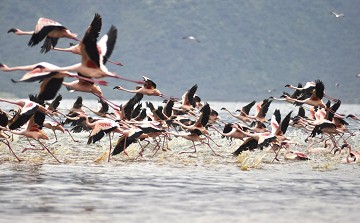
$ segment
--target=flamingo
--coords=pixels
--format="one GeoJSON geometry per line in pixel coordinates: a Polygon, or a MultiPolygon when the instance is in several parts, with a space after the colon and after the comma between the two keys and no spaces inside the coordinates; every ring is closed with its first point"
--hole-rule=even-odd
{"type": "MultiPolygon", "coordinates": [[[[103,56],[103,61],[104,65],[107,61],[116,65],[123,66],[123,64],[119,62],[115,62],[110,60],[109,58],[111,55],[113,51],[116,42],[117,36],[117,29],[115,26],[111,26],[107,34],[106,34],[99,40],[97,44],[102,56],[103,56]]],[[[81,55],[81,53],[80,44],[70,44],[72,45],[68,48],[60,48],[54,47],[53,50],[67,52],[72,52],[70,53],[81,55]]]]}
{"type": "Polygon", "coordinates": [[[312,147],[317,143],[315,140],[311,140],[313,141],[307,145],[306,150],[309,154],[326,154],[331,153],[332,149],[332,143],[328,142],[328,140],[325,140],[324,142],[324,146],[322,147],[312,147]]]}
{"type": "Polygon", "coordinates": [[[44,121],[43,126],[44,127],[49,129],[52,130],[55,137],[55,141],[53,143],[59,142],[58,141],[58,137],[57,139],[56,131],[59,131],[63,133],[67,132],[71,138],[74,142],[79,142],[79,141],[74,139],[69,130],[64,128],[62,124],[60,123],[48,121],[44,121]]]}
{"type": "Polygon", "coordinates": [[[297,151],[293,151],[288,148],[286,148],[284,155],[284,159],[287,160],[309,160],[309,158],[305,153],[297,151]]]}
{"type": "Polygon", "coordinates": [[[113,73],[109,72],[105,66],[103,58],[96,42],[99,35],[102,25],[102,19],[100,15],[96,13],[93,20],[91,24],[88,28],[83,38],[80,43],[81,63],[76,64],[68,66],[57,68],[49,68],[45,71],[75,71],[87,77],[94,78],[112,77],[132,82],[139,84],[143,84],[143,81],[136,81],[128,79],[118,76],[113,73]]]}
{"type": "Polygon", "coordinates": [[[76,38],[77,34],[73,33],[68,29],[59,23],[53,20],[46,18],[39,18],[35,27],[35,31],[23,31],[19,29],[15,28],[11,28],[7,33],[13,33],[17,35],[32,35],[28,45],[32,47],[36,45],[45,39],[43,46],[41,48],[41,53],[46,53],[52,48],[56,46],[59,38],[69,38],[78,41],[80,40],[76,38]]]}
{"type": "Polygon", "coordinates": [[[253,150],[257,148],[261,150],[265,147],[269,146],[271,142],[275,141],[277,137],[273,135],[269,132],[259,133],[252,133],[243,131],[242,129],[237,126],[234,126],[237,130],[243,134],[248,137],[244,141],[239,147],[238,149],[233,152],[233,156],[237,156],[240,154],[244,151],[249,150],[253,150]]]}
{"type": "Polygon", "coordinates": [[[352,114],[350,114],[346,116],[346,118],[350,118],[357,121],[360,121],[360,117],[352,114]]]}
{"type": "Polygon", "coordinates": [[[164,95],[157,89],[156,88],[156,83],[151,80],[150,78],[143,76],[142,75],[144,82],[143,86],[138,86],[137,85],[136,90],[130,90],[126,89],[121,86],[115,86],[113,89],[121,90],[126,92],[133,93],[140,93],[149,96],[157,96],[164,97],[164,95]]]}
{"type": "Polygon", "coordinates": [[[238,123],[226,123],[224,126],[224,127],[223,131],[221,131],[214,126],[211,126],[211,128],[212,128],[218,132],[222,137],[226,137],[231,139],[235,138],[239,139],[244,140],[247,136],[242,133],[235,128],[235,126],[244,130],[247,131],[249,130],[249,128],[245,126],[238,123]]]}
{"type": "Polygon", "coordinates": [[[360,152],[356,151],[353,151],[351,145],[347,143],[346,143],[341,146],[341,150],[346,149],[347,149],[347,153],[346,162],[349,163],[355,163],[359,161],[360,159],[360,152]]]}
{"type": "Polygon", "coordinates": [[[124,152],[126,156],[127,155],[126,151],[125,151],[127,147],[133,143],[135,143],[138,139],[140,137],[143,135],[143,130],[137,127],[133,127],[122,131],[122,135],[118,140],[111,154],[112,156],[122,153],[120,152],[124,152]]]}
{"type": "MultiPolygon", "coordinates": [[[[9,128],[7,128],[0,126],[1,129],[17,135],[22,135],[30,139],[30,138],[36,140],[41,146],[40,150],[47,150],[47,151],[57,162],[61,163],[61,162],[40,140],[40,139],[49,140],[48,136],[45,133],[41,128],[42,123],[44,118],[33,115],[29,121],[26,128],[22,130],[16,131],[9,128]]],[[[24,152],[27,150],[35,150],[35,148],[24,148],[22,152],[24,152]]]]}
{"type": "MultiPolygon", "coordinates": [[[[171,119],[171,122],[176,124],[183,128],[184,130],[189,131],[193,134],[188,135],[191,137],[198,135],[198,133],[193,131],[195,130],[200,131],[200,133],[204,135],[210,142],[210,140],[213,142],[218,146],[214,140],[209,136],[209,132],[206,127],[208,123],[211,110],[210,106],[208,103],[204,103],[206,104],[201,108],[200,112],[201,112],[200,116],[198,117],[194,124],[190,125],[186,125],[183,123],[175,119],[171,119]]],[[[219,155],[212,149],[212,147],[209,146],[215,155],[219,155]]],[[[208,143],[207,143],[208,145],[210,144],[208,143]]]]}
{"type": "MultiPolygon", "coordinates": [[[[8,147],[10,151],[14,156],[17,160],[19,162],[21,161],[15,153],[11,147],[10,142],[9,143],[8,138],[9,136],[4,133],[3,129],[0,129],[0,142],[4,143],[8,147]]],[[[0,109],[0,126],[3,127],[7,127],[9,121],[8,118],[7,114],[4,111],[0,109]]]]}
{"type": "Polygon", "coordinates": [[[143,98],[143,94],[141,94],[137,93],[123,105],[120,106],[120,109],[114,109],[116,115],[117,115],[116,119],[119,120],[131,120],[133,117],[134,106],[139,103],[142,99],[143,98]]]}
{"type": "MultiPolygon", "coordinates": [[[[338,100],[325,94],[324,90],[325,88],[323,82],[320,80],[315,80],[315,82],[308,82],[302,87],[296,87],[290,84],[284,86],[292,89],[299,90],[301,94],[299,96],[300,98],[302,94],[303,96],[304,97],[300,99],[305,99],[311,97],[315,100],[314,96],[319,97],[317,98],[321,99],[324,97],[325,97],[335,102],[338,100]],[[315,95],[314,93],[315,90],[315,95]]],[[[303,102],[299,101],[299,103],[304,103],[308,104],[307,102],[303,102]]],[[[294,94],[299,92],[297,92],[295,90],[294,94]]],[[[317,106],[319,105],[314,105],[317,106]]]]}
{"type": "Polygon", "coordinates": [[[53,113],[57,113],[58,111],[58,106],[59,106],[62,99],[62,95],[59,94],[51,103],[47,103],[48,107],[47,106],[47,110],[53,113]]]}
{"type": "Polygon", "coordinates": [[[94,143],[100,140],[107,134],[109,137],[109,148],[108,163],[110,160],[110,156],[112,148],[111,137],[111,132],[115,132],[122,133],[122,131],[118,123],[110,119],[104,118],[97,120],[93,122],[89,122],[89,118],[87,115],[81,114],[77,117],[81,118],[85,118],[85,122],[87,126],[91,128],[92,130],[88,139],[87,145],[88,144],[94,143]]]}
{"type": "Polygon", "coordinates": [[[224,107],[220,109],[226,111],[232,116],[238,119],[246,124],[257,118],[254,116],[249,116],[250,109],[255,105],[256,101],[255,100],[244,106],[241,109],[237,109],[236,112],[240,112],[240,114],[236,115],[232,113],[226,108],[224,107]]]}
{"type": "Polygon", "coordinates": [[[266,115],[268,111],[270,105],[272,101],[273,100],[268,99],[264,99],[256,104],[255,109],[256,107],[255,119],[263,123],[267,122],[266,115]]]}
{"type": "Polygon", "coordinates": [[[323,82],[319,80],[316,80],[315,86],[311,86],[311,88],[305,88],[304,86],[304,89],[312,89],[311,92],[312,92],[310,97],[307,98],[302,100],[300,99],[294,99],[287,95],[284,95],[284,98],[289,101],[295,103],[302,103],[310,105],[316,107],[318,106],[322,108],[326,108],[326,106],[322,99],[324,95],[324,87],[325,89],[323,82]]]}
{"type": "Polygon", "coordinates": [[[96,80],[86,77],[83,75],[79,74],[75,74],[65,71],[59,72],[61,71],[48,71],[50,70],[54,70],[59,69],[61,68],[53,64],[46,62],[41,62],[35,64],[20,66],[10,67],[5,64],[1,63],[0,64],[0,70],[5,71],[3,72],[8,72],[20,70],[29,71],[29,72],[24,75],[20,80],[16,81],[12,79],[12,82],[31,82],[43,80],[49,78],[56,78],[60,80],[66,77],[67,77],[78,78],[76,79],[87,81],[91,83],[96,83],[102,85],[107,85],[107,82],[103,80],[96,80]]]}
{"type": "Polygon", "coordinates": [[[271,119],[271,125],[272,129],[271,134],[276,136],[277,140],[281,142],[281,141],[288,140],[288,138],[284,136],[286,132],[291,118],[292,111],[289,112],[286,117],[282,120],[281,121],[281,116],[279,108],[274,111],[274,114],[271,119]]]}
{"type": "Polygon", "coordinates": [[[16,105],[20,108],[21,108],[20,112],[15,116],[9,126],[9,129],[13,130],[19,128],[28,122],[30,119],[35,113],[38,110],[45,113],[47,112],[46,108],[42,106],[35,102],[26,99],[13,101],[1,98],[0,97],[0,101],[16,105]]]}
{"type": "Polygon", "coordinates": [[[105,102],[103,100],[99,99],[98,101],[99,107],[98,111],[96,111],[84,105],[83,106],[88,109],[93,113],[98,116],[101,117],[106,118],[104,117],[109,117],[108,110],[109,112],[109,105],[105,102]]]}
{"type": "Polygon", "coordinates": [[[188,91],[185,92],[182,96],[181,104],[178,106],[174,106],[173,109],[177,111],[184,112],[193,111],[195,108],[195,103],[194,96],[196,91],[197,91],[198,86],[196,83],[195,85],[191,87],[188,91]]]}
{"type": "MultiPolygon", "coordinates": [[[[81,62],[73,65],[63,67],[53,66],[45,66],[43,72],[53,72],[74,71],[83,75],[89,78],[93,78],[112,77],[132,82],[139,84],[143,84],[143,81],[136,81],[125,78],[118,76],[113,73],[109,72],[104,65],[104,61],[103,57],[99,51],[96,41],[99,35],[101,28],[102,24],[102,20],[100,15],[96,13],[92,22],[80,43],[81,55],[82,59],[81,62]]],[[[7,69],[2,68],[3,71],[7,69]]]]}
{"type": "Polygon", "coordinates": [[[181,133],[171,132],[166,132],[166,134],[174,135],[176,137],[181,137],[188,140],[192,142],[193,145],[189,148],[193,148],[195,150],[191,151],[182,151],[178,154],[189,153],[196,153],[196,146],[195,142],[200,142],[200,144],[204,144],[208,146],[213,152],[216,155],[218,155],[213,149],[208,142],[205,141],[207,138],[203,136],[202,138],[201,135],[203,135],[199,129],[195,129],[188,132],[181,133]]]}
{"type": "Polygon", "coordinates": [[[281,117],[280,110],[276,108],[271,119],[271,135],[273,135],[276,137],[276,141],[274,143],[275,146],[271,147],[275,153],[274,161],[275,160],[279,160],[277,159],[278,153],[279,153],[281,148],[289,143],[289,138],[286,137],[285,134],[287,130],[291,117],[291,115],[292,111],[290,111],[286,117],[282,120],[281,121],[281,117]],[[275,148],[279,148],[278,152],[275,152],[275,148]]]}

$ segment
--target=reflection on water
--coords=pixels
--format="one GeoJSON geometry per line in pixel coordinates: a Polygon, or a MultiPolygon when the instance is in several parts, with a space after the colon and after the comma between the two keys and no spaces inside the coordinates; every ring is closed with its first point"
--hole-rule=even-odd
{"type": "MultiPolygon", "coordinates": [[[[251,153],[251,157],[264,157],[260,165],[248,171],[241,171],[237,159],[230,155],[240,144],[236,140],[231,143],[213,134],[214,139],[223,146],[217,149],[222,156],[215,156],[207,147],[199,148],[197,154],[190,156],[177,154],[191,145],[183,140],[174,138],[169,144],[171,150],[166,152],[160,151],[154,156],[150,147],[146,150],[143,158],[133,161],[139,150],[136,145],[129,149],[129,157],[123,156],[114,157],[109,164],[103,161],[95,162],[109,148],[107,139],[93,145],[86,145],[86,133],[75,135],[82,143],[72,143],[65,134],[60,136],[62,142],[50,146],[51,150],[64,162],[60,165],[44,151],[30,151],[19,153],[26,140],[16,137],[13,143],[16,151],[24,161],[20,163],[16,162],[5,147],[0,148],[0,222],[109,222],[114,221],[143,222],[267,222],[272,219],[277,222],[357,222],[360,216],[358,209],[358,197],[360,196],[359,164],[342,164],[341,158],[327,157],[313,157],[312,161],[292,162],[282,160],[272,163],[273,153],[264,151],[251,153]]],[[[297,149],[304,149],[303,135],[296,131],[290,131],[289,136],[301,142],[297,149]]],[[[355,150],[359,150],[359,135],[350,140],[355,150]]],[[[241,106],[236,104],[225,105],[232,110],[241,106]]],[[[356,112],[358,108],[350,108],[344,112],[356,112]]],[[[355,131],[359,126],[351,122],[352,127],[355,131]]],[[[226,113],[220,113],[224,118],[226,113]]]]}

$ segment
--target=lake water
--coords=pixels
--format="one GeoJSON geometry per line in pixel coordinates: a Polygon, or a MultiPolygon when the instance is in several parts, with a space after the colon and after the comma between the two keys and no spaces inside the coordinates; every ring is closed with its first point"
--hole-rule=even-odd
{"type": "MultiPolygon", "coordinates": [[[[28,146],[27,140],[16,136],[12,144],[15,151],[23,161],[18,163],[3,144],[0,148],[0,222],[226,222],[357,222],[360,217],[358,207],[360,194],[359,165],[343,163],[344,157],[336,157],[332,155],[314,156],[308,161],[297,162],[284,160],[280,155],[280,161],[271,162],[275,154],[267,150],[245,153],[237,158],[230,155],[242,142],[235,140],[231,143],[214,133],[212,137],[221,147],[214,147],[221,156],[215,156],[207,146],[200,146],[196,154],[178,154],[187,149],[192,143],[176,137],[169,142],[169,151],[153,151],[153,144],[146,148],[144,157],[134,160],[140,150],[136,144],[128,149],[129,157],[122,154],[112,157],[111,162],[105,162],[109,143],[108,138],[102,139],[98,144],[86,145],[87,133],[73,135],[82,142],[75,143],[65,134],[57,133],[61,141],[48,146],[63,163],[59,164],[44,151],[28,151],[20,153],[23,147],[28,146]]],[[[213,102],[209,104],[219,112],[222,119],[228,121],[234,120],[220,110],[222,106],[234,111],[245,103],[227,103],[213,102]]],[[[291,149],[304,151],[306,146],[304,139],[307,135],[299,130],[290,129],[288,135],[301,145],[291,149]]],[[[359,123],[348,120],[353,131],[358,133],[348,141],[355,150],[360,151],[359,123]]],[[[290,110],[295,108],[288,104],[274,104],[270,106],[268,118],[275,108],[279,108],[283,116],[290,110]]],[[[341,105],[340,113],[351,113],[359,115],[360,105],[341,105]]],[[[61,106],[66,107],[74,102],[71,100],[62,102],[61,106]]],[[[53,142],[52,132],[47,132],[53,142]]],[[[93,107],[97,106],[92,102],[88,102],[93,107]]]]}

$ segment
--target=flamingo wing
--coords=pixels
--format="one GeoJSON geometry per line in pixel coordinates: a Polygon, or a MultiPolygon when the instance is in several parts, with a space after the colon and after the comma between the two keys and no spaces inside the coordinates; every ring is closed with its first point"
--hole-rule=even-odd
{"type": "Polygon", "coordinates": [[[36,103],[29,101],[27,102],[26,102],[24,106],[21,110],[21,112],[16,115],[12,122],[9,126],[9,129],[13,130],[16,129],[20,128],[22,126],[26,123],[27,123],[37,110],[39,105],[36,103]]]}
{"type": "Polygon", "coordinates": [[[46,25],[48,26],[43,26],[39,28],[36,28],[34,33],[31,37],[29,41],[28,46],[32,47],[38,44],[44,39],[45,39],[50,32],[56,30],[61,30],[66,29],[65,27],[60,25],[61,26],[53,25],[46,25]]]}
{"type": "Polygon", "coordinates": [[[0,108],[0,126],[5,127],[8,125],[8,117],[6,113],[2,110],[0,108]]]}
{"type": "Polygon", "coordinates": [[[101,54],[103,57],[103,63],[105,64],[110,57],[114,49],[116,43],[117,35],[117,29],[116,27],[112,25],[106,35],[105,35],[99,40],[98,45],[99,46],[101,50],[101,54]]]}
{"type": "Polygon", "coordinates": [[[135,142],[136,142],[137,138],[141,136],[143,133],[144,132],[140,129],[136,129],[135,131],[131,130],[131,134],[128,137],[124,135],[119,138],[114,149],[111,154],[112,156],[116,155],[120,153],[131,144],[135,142]]]}
{"type": "Polygon", "coordinates": [[[102,19],[100,15],[96,13],[93,20],[91,24],[87,30],[80,44],[81,46],[82,44],[81,50],[82,60],[82,64],[88,67],[97,68],[99,68],[101,63],[100,60],[100,56],[99,51],[97,45],[97,39],[99,35],[102,25],[102,19]]]}
{"type": "Polygon", "coordinates": [[[55,77],[51,77],[43,80],[40,86],[40,90],[38,95],[38,99],[41,100],[50,100],[54,99],[61,87],[64,80],[63,76],[59,78],[55,77]]]}
{"type": "Polygon", "coordinates": [[[246,139],[238,148],[238,149],[233,152],[234,157],[235,156],[238,156],[240,154],[244,151],[251,150],[253,150],[258,147],[258,143],[257,140],[254,139],[250,137],[246,139]]]}
{"type": "Polygon", "coordinates": [[[93,130],[88,140],[87,144],[94,143],[100,140],[108,133],[109,133],[117,128],[118,127],[111,124],[113,123],[99,123],[98,128],[96,126],[93,130]]]}
{"type": "Polygon", "coordinates": [[[247,116],[249,113],[251,108],[255,105],[256,101],[255,100],[246,105],[242,107],[241,111],[245,113],[247,116]]]}

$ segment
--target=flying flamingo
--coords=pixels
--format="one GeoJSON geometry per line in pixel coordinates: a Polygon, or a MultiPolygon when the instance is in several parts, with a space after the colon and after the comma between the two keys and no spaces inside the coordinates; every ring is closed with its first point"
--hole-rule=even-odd
{"type": "MultiPolygon", "coordinates": [[[[122,153],[120,152],[124,152],[125,155],[128,155],[125,150],[128,147],[133,143],[135,143],[138,139],[140,137],[143,135],[143,131],[140,128],[136,127],[131,127],[133,128],[126,129],[122,131],[122,135],[118,140],[111,154],[112,156],[122,153]]],[[[138,154],[141,155],[142,151],[138,154]]]]}
{"type": "MultiPolygon", "coordinates": [[[[8,147],[10,151],[19,162],[21,161],[15,153],[11,147],[10,142],[8,140],[9,136],[4,133],[3,129],[0,129],[0,142],[4,143],[8,147]]],[[[0,108],[0,126],[6,128],[8,124],[8,117],[6,113],[2,110],[0,108]]]]}
{"type": "Polygon", "coordinates": [[[10,29],[8,32],[9,33],[11,32],[17,35],[32,35],[28,45],[32,47],[36,45],[45,39],[43,46],[41,48],[41,53],[47,53],[51,48],[55,47],[57,43],[59,38],[66,38],[73,39],[79,41],[77,38],[77,34],[73,33],[68,29],[59,23],[50,19],[44,18],[39,18],[35,27],[35,31],[23,31],[19,29],[15,28],[10,29]]]}
{"type": "Polygon", "coordinates": [[[126,92],[133,93],[140,93],[149,96],[158,96],[164,98],[168,100],[174,100],[176,99],[166,96],[159,91],[156,87],[156,83],[149,78],[144,76],[143,77],[144,82],[143,86],[138,86],[137,85],[136,90],[132,90],[126,89],[121,86],[115,86],[113,89],[121,90],[126,92]]]}
{"type": "MultiPolygon", "coordinates": [[[[106,35],[105,35],[99,40],[97,44],[103,57],[103,61],[104,65],[107,61],[116,65],[123,66],[123,64],[119,62],[114,62],[109,59],[113,51],[116,42],[117,36],[117,29],[115,26],[111,26],[111,27],[106,35]]],[[[82,55],[81,54],[80,44],[70,44],[72,45],[68,48],[60,48],[54,47],[53,50],[59,51],[70,52],[74,54],[82,55]]]]}
{"type": "Polygon", "coordinates": [[[244,130],[247,131],[249,130],[249,128],[240,124],[241,123],[226,123],[224,127],[223,131],[221,131],[214,126],[211,126],[211,128],[212,128],[221,134],[222,137],[226,137],[231,139],[235,138],[239,139],[244,140],[247,136],[242,133],[239,131],[234,127],[235,125],[244,130]]]}
{"type": "MultiPolygon", "coordinates": [[[[1,98],[0,97],[0,101],[16,105],[21,109],[19,113],[15,116],[9,125],[9,128],[13,130],[19,128],[28,122],[35,112],[39,109],[40,105],[32,101],[26,99],[13,101],[1,98]]],[[[46,110],[46,108],[43,108],[43,111],[46,110]]]]}
{"type": "Polygon", "coordinates": [[[191,151],[182,151],[178,154],[189,153],[196,153],[196,146],[195,142],[200,142],[200,144],[204,144],[208,146],[213,152],[216,155],[218,155],[213,149],[208,142],[205,141],[207,138],[203,136],[202,138],[201,135],[203,135],[199,129],[195,129],[188,132],[179,133],[175,132],[166,132],[166,134],[168,134],[173,135],[177,137],[181,137],[188,140],[192,142],[193,145],[189,148],[193,148],[195,150],[191,151]]]}
{"type": "MultiPolygon", "coordinates": [[[[317,92],[319,98],[322,99],[322,97],[325,97],[335,102],[338,100],[325,94],[324,89],[324,85],[322,81],[320,80],[315,80],[315,82],[308,82],[302,87],[300,86],[296,87],[290,84],[285,85],[285,87],[286,87],[300,91],[300,92],[295,91],[294,94],[298,94],[299,93],[303,95],[305,95],[306,98],[309,98],[306,96],[310,95],[309,96],[313,94],[314,90],[319,92],[317,92]]],[[[292,95],[292,97],[293,99],[295,95],[292,95]]]]}
{"type": "Polygon", "coordinates": [[[102,19],[100,15],[96,13],[93,20],[91,24],[88,28],[83,38],[80,43],[81,63],[76,64],[64,67],[47,69],[47,71],[75,71],[87,77],[94,78],[113,77],[115,78],[132,82],[139,84],[143,84],[143,81],[136,81],[121,77],[113,73],[108,71],[104,64],[103,56],[102,56],[98,46],[96,42],[100,32],[102,25],[102,19]]]}
{"type": "Polygon", "coordinates": [[[81,117],[85,118],[85,122],[87,126],[91,128],[92,130],[88,139],[87,145],[88,144],[94,143],[100,140],[107,134],[109,137],[109,150],[108,161],[110,161],[110,157],[112,146],[111,140],[112,140],[110,132],[115,132],[122,133],[122,132],[118,123],[110,119],[105,118],[97,120],[93,122],[89,122],[89,118],[87,115],[81,114],[77,117],[81,118],[81,117]]]}
{"type": "Polygon", "coordinates": [[[267,122],[266,115],[268,111],[270,105],[272,101],[273,100],[267,99],[265,99],[259,102],[255,105],[256,110],[255,115],[255,119],[263,123],[267,122]]]}
{"type": "Polygon", "coordinates": [[[352,114],[350,114],[346,116],[346,118],[350,118],[354,120],[360,121],[360,117],[352,114]]]}
{"type": "MultiPolygon", "coordinates": [[[[7,128],[0,126],[1,129],[17,135],[22,135],[28,138],[29,139],[33,139],[37,141],[41,146],[40,150],[47,150],[47,151],[57,162],[61,163],[61,161],[55,157],[55,156],[40,140],[40,139],[49,140],[48,136],[44,132],[39,125],[39,120],[36,120],[37,118],[34,114],[29,121],[26,128],[22,130],[17,131],[7,128]]],[[[22,152],[24,152],[27,150],[36,150],[36,148],[24,148],[22,152]]]]}
{"type": "Polygon", "coordinates": [[[188,91],[185,92],[182,96],[181,104],[173,107],[174,110],[182,112],[186,112],[193,111],[195,108],[195,102],[194,97],[197,90],[198,86],[196,83],[195,85],[191,87],[188,91]]]}
{"type": "Polygon", "coordinates": [[[43,127],[47,128],[53,131],[55,137],[55,141],[53,143],[59,142],[58,141],[58,137],[57,139],[56,131],[59,131],[63,133],[67,132],[74,142],[79,142],[79,141],[74,139],[69,130],[64,128],[62,124],[60,123],[48,121],[44,121],[43,123],[43,127]]]}
{"type": "Polygon", "coordinates": [[[81,63],[63,67],[45,67],[44,72],[47,71],[51,72],[56,71],[56,72],[69,71],[74,71],[83,75],[89,78],[95,78],[112,77],[123,80],[133,82],[139,84],[143,84],[143,81],[136,81],[121,77],[112,73],[108,71],[104,64],[103,57],[99,51],[98,46],[96,42],[100,32],[102,24],[102,20],[100,15],[96,13],[92,22],[80,43],[81,55],[81,63]]]}
{"type": "Polygon", "coordinates": [[[65,71],[60,72],[56,71],[52,72],[48,70],[54,70],[59,69],[61,68],[53,64],[46,62],[41,62],[35,64],[20,66],[9,67],[6,64],[0,63],[0,70],[5,71],[3,72],[8,72],[20,70],[29,71],[29,72],[24,75],[19,81],[11,80],[14,82],[31,82],[38,81],[42,80],[46,78],[56,78],[60,79],[66,77],[71,77],[86,81],[93,83],[96,83],[102,85],[107,85],[107,82],[103,80],[95,80],[84,76],[79,74],[80,75],[75,74],[65,71]]]}
{"type": "Polygon", "coordinates": [[[248,123],[252,121],[257,118],[254,116],[249,116],[250,109],[255,105],[256,101],[255,100],[242,107],[240,111],[240,109],[236,110],[236,112],[240,112],[240,114],[236,115],[231,112],[226,108],[224,107],[220,109],[226,111],[233,117],[238,119],[243,122],[247,124],[248,123]]]}
{"type": "Polygon", "coordinates": [[[261,150],[265,147],[269,146],[272,142],[276,140],[276,136],[272,135],[270,132],[258,133],[253,133],[247,132],[237,126],[234,126],[238,131],[242,133],[246,136],[248,137],[239,147],[238,149],[233,152],[233,155],[237,156],[240,154],[244,151],[249,150],[253,150],[257,148],[261,150]]]}
{"type": "Polygon", "coordinates": [[[151,80],[150,78],[143,76],[144,82],[143,86],[138,86],[137,85],[136,90],[129,90],[124,88],[120,86],[115,86],[113,89],[121,90],[126,92],[133,93],[140,93],[149,96],[162,96],[162,93],[157,89],[156,88],[156,83],[151,80]]]}
{"type": "MultiPolygon", "coordinates": [[[[218,147],[219,145],[210,137],[209,132],[206,127],[208,123],[211,110],[210,106],[207,102],[200,110],[201,114],[200,115],[197,119],[194,124],[191,125],[187,125],[175,119],[170,119],[172,123],[174,123],[178,125],[185,130],[190,132],[192,134],[186,135],[186,134],[183,136],[188,137],[195,137],[195,138],[199,137],[198,131],[202,134],[203,134],[206,139],[210,140],[216,144],[218,147]],[[195,133],[194,130],[198,130],[195,133]]],[[[218,155],[213,149],[209,146],[215,155],[218,155]]]]}

